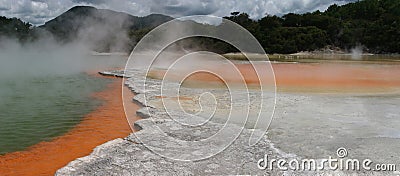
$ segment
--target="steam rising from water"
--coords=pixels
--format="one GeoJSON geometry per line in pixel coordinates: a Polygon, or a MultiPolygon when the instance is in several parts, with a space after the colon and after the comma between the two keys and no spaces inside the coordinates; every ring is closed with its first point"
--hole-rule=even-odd
{"type": "MultiPolygon", "coordinates": [[[[0,38],[0,154],[13,151],[20,150],[44,140],[48,140],[64,133],[81,120],[82,116],[90,111],[98,104],[89,98],[89,94],[104,87],[107,82],[101,79],[92,77],[80,73],[90,71],[98,71],[113,67],[122,67],[126,61],[126,57],[114,56],[93,56],[91,51],[96,40],[91,41],[87,39],[77,40],[62,44],[54,39],[51,35],[44,35],[42,34],[37,41],[21,43],[16,39],[12,38],[0,38]]],[[[100,33],[92,33],[92,37],[96,37],[100,33]]],[[[78,33],[83,35],[84,31],[78,33]]]]}
{"type": "Polygon", "coordinates": [[[56,76],[68,75],[90,71],[98,71],[112,67],[122,67],[126,60],[125,56],[93,56],[88,45],[78,42],[74,42],[66,44],[60,44],[51,39],[45,39],[26,44],[22,44],[12,39],[7,39],[5,40],[1,40],[0,45],[0,78],[15,78],[20,77],[43,76],[49,75],[56,76]]]}
{"type": "MultiPolygon", "coordinates": [[[[49,23],[49,30],[53,29],[51,25],[55,25],[57,33],[53,36],[52,33],[45,31],[44,28],[37,28],[33,33],[38,39],[32,42],[19,43],[17,39],[0,37],[0,78],[9,77],[33,75],[58,75],[71,74],[96,69],[100,69],[99,64],[95,64],[99,60],[93,60],[92,50],[116,52],[127,51],[131,43],[128,36],[127,25],[133,23],[127,14],[113,13],[106,10],[91,10],[85,15],[73,18],[67,18],[73,13],[58,17],[62,20],[64,27],[57,23],[49,23]],[[56,36],[60,34],[66,33],[66,36],[56,36]],[[72,29],[63,30],[70,26],[72,29]]],[[[124,66],[122,64],[117,66],[124,66]]]]}
{"type": "Polygon", "coordinates": [[[361,59],[363,52],[363,47],[361,45],[357,45],[357,46],[351,49],[351,58],[355,60],[361,60],[361,59]]]}
{"type": "Polygon", "coordinates": [[[69,74],[83,71],[88,68],[90,64],[83,57],[88,53],[85,49],[85,47],[79,44],[70,44],[62,46],[51,40],[42,40],[26,45],[22,45],[14,40],[9,39],[4,41],[0,45],[0,77],[41,75],[58,74],[69,74]]]}

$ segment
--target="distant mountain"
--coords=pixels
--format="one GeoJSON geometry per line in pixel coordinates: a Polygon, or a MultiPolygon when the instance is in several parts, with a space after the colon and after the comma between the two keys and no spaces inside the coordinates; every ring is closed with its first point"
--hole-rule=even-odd
{"type": "Polygon", "coordinates": [[[94,50],[99,51],[129,51],[136,42],[136,38],[132,36],[136,31],[149,30],[165,22],[172,20],[174,18],[167,16],[158,14],[154,14],[142,17],[133,16],[125,13],[112,11],[113,10],[98,9],[88,6],[76,6],[57,17],[47,22],[43,25],[39,27],[48,31],[59,41],[64,42],[69,42],[77,39],[92,45],[94,44],[94,50]]]}
{"type": "MultiPolygon", "coordinates": [[[[339,50],[351,51],[356,48],[361,48],[365,51],[373,53],[400,53],[400,0],[362,0],[340,6],[333,4],[324,12],[317,11],[301,14],[288,13],[282,16],[274,16],[268,15],[258,20],[252,20],[247,13],[234,12],[229,16],[224,18],[237,23],[249,31],[256,37],[267,53],[294,53],[302,51],[313,51],[323,49],[329,52],[339,50]]],[[[77,40],[86,44],[94,51],[103,52],[130,52],[137,42],[152,29],[165,22],[172,20],[172,17],[156,14],[143,17],[137,17],[124,13],[84,6],[78,6],[72,8],[61,15],[47,22],[39,27],[33,27],[29,24],[15,18],[0,17],[0,41],[2,36],[14,37],[23,42],[34,40],[43,36],[43,30],[53,34],[44,36],[53,36],[57,41],[65,43],[77,40]]],[[[185,50],[206,50],[219,53],[236,52],[235,48],[224,42],[214,39],[198,37],[177,42],[175,47],[185,50]]],[[[197,24],[196,29],[213,28],[212,25],[197,24]]]]}

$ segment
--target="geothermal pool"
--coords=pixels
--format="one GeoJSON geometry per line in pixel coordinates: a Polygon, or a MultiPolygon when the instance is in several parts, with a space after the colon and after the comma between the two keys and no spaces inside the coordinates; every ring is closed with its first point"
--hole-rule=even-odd
{"type": "MultiPolygon", "coordinates": [[[[122,57],[98,56],[92,56],[88,55],[83,58],[73,58],[81,61],[78,63],[66,63],[64,59],[58,60],[55,58],[30,58],[37,59],[37,62],[53,60],[55,62],[46,62],[50,65],[40,64],[12,63],[17,65],[6,66],[14,69],[12,70],[1,67],[0,74],[0,154],[4,154],[10,152],[25,150],[26,148],[43,141],[48,141],[67,132],[80,122],[84,116],[100,105],[100,101],[91,96],[95,92],[103,90],[112,80],[94,76],[96,72],[106,68],[121,67],[125,63],[126,59],[122,57]]],[[[0,60],[4,63],[10,63],[7,58],[0,55],[0,60]]],[[[26,59],[21,56],[20,57],[10,58],[16,61],[26,59]]]]}
{"type": "MultiPolygon", "coordinates": [[[[319,93],[369,93],[383,93],[398,92],[400,85],[400,70],[400,62],[386,63],[362,63],[364,62],[350,63],[345,62],[331,63],[320,62],[314,63],[288,63],[279,62],[271,64],[274,72],[278,91],[300,92],[319,93]]],[[[250,88],[259,87],[260,79],[269,85],[272,81],[270,76],[257,75],[254,68],[261,67],[255,61],[253,65],[241,62],[234,65],[243,77],[231,76],[223,78],[225,82],[241,84],[244,81],[250,88]]],[[[219,78],[211,73],[199,72],[189,76],[182,84],[190,87],[211,86],[224,87],[224,82],[219,78]]],[[[154,78],[161,79],[165,76],[166,71],[162,69],[154,69],[149,72],[149,76],[154,78]]],[[[169,71],[171,76],[165,78],[177,81],[180,74],[179,70],[169,71]]],[[[224,68],[224,65],[215,64],[209,67],[224,68]]],[[[231,69],[221,70],[227,74],[236,70],[231,69]]]]}
{"type": "Polygon", "coordinates": [[[40,142],[49,140],[66,132],[78,123],[84,115],[88,113],[101,103],[95,100],[90,97],[90,93],[101,90],[110,81],[99,78],[93,78],[83,73],[84,74],[76,74],[68,76],[58,76],[32,77],[28,76],[23,78],[13,79],[0,79],[0,113],[0,154],[22,150],[32,145],[40,142]]]}
{"type": "MultiPolygon", "coordinates": [[[[331,156],[335,157],[337,148],[343,147],[347,149],[351,158],[362,159],[368,158],[375,162],[400,164],[400,128],[400,87],[400,64],[396,62],[383,63],[377,62],[356,62],[338,61],[336,62],[296,63],[272,63],[276,78],[277,88],[277,100],[275,113],[267,134],[275,146],[286,153],[305,158],[322,159],[331,156]]],[[[211,92],[219,100],[226,101],[227,91],[214,91],[218,89],[226,89],[220,78],[208,73],[195,73],[182,82],[182,86],[200,90],[199,92],[211,92]]],[[[179,100],[186,112],[198,112],[199,95],[191,95],[190,91],[182,91],[180,97],[157,97],[166,103],[170,103],[179,100]]],[[[257,91],[259,82],[252,66],[244,62],[237,62],[236,65],[244,77],[245,82],[249,85],[251,91],[257,91]]],[[[227,116],[229,109],[225,107],[226,103],[222,105],[218,105],[220,114],[216,113],[215,120],[223,122],[227,116]]],[[[160,69],[154,69],[149,72],[149,78],[162,79],[167,71],[160,69]]],[[[238,77],[229,77],[224,80],[228,82],[239,83],[243,80],[238,77]]],[[[178,81],[179,70],[174,70],[175,73],[168,77],[170,81],[178,81]]],[[[149,102],[161,108],[163,102],[159,100],[154,100],[149,102]]],[[[217,67],[224,69],[223,65],[212,64],[217,67]]],[[[241,117],[232,116],[240,121],[241,117]]],[[[250,125],[256,122],[249,121],[250,125]]],[[[212,98],[208,104],[212,104],[212,98]]]]}

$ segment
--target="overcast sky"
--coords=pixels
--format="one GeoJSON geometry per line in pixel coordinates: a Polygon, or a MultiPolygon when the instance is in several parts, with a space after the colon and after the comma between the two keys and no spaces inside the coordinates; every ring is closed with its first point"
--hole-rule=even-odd
{"type": "Polygon", "coordinates": [[[301,13],[319,10],[324,11],[329,6],[333,4],[341,5],[357,0],[0,0],[0,16],[16,17],[36,25],[39,25],[61,14],[72,7],[78,5],[88,5],[100,8],[124,12],[137,16],[145,16],[152,13],[159,13],[169,15],[174,17],[178,17],[190,15],[205,15],[226,16],[235,11],[245,12],[249,14],[252,19],[259,19],[267,14],[276,15],[282,15],[290,12],[301,13]]]}

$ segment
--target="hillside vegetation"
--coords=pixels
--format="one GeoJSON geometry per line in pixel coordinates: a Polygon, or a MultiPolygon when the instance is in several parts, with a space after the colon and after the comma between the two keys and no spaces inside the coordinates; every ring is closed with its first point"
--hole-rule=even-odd
{"type": "Polygon", "coordinates": [[[350,49],[357,46],[363,46],[365,50],[375,53],[400,53],[400,0],[364,0],[358,2],[350,3],[342,6],[332,5],[324,12],[317,11],[312,13],[298,14],[289,13],[281,17],[275,16],[267,16],[257,21],[251,20],[247,14],[243,13],[232,13],[232,16],[226,18],[238,23],[243,26],[255,35],[265,49],[267,53],[292,53],[300,51],[310,51],[322,48],[326,46],[338,47],[342,49],[350,49]]]}
{"type": "MultiPolygon", "coordinates": [[[[301,51],[312,51],[324,48],[330,48],[346,50],[356,47],[360,47],[364,50],[373,53],[400,53],[400,0],[364,0],[347,4],[342,6],[332,5],[324,12],[317,11],[303,14],[296,14],[290,13],[280,17],[268,15],[258,20],[252,20],[247,13],[232,12],[230,16],[224,17],[241,25],[252,33],[259,41],[267,53],[293,53],[301,51]]],[[[143,17],[137,17],[124,13],[84,6],[77,6],[39,27],[35,27],[16,18],[10,18],[0,17],[0,36],[14,37],[23,42],[35,40],[45,33],[51,33],[57,41],[64,43],[79,39],[93,45],[93,50],[104,52],[109,51],[120,51],[129,52],[140,39],[152,29],[161,24],[173,19],[172,17],[156,14],[143,17]]],[[[195,40],[181,41],[181,45],[189,49],[194,48],[210,49],[217,53],[235,52],[234,48],[221,41],[200,37],[195,40]]]]}

